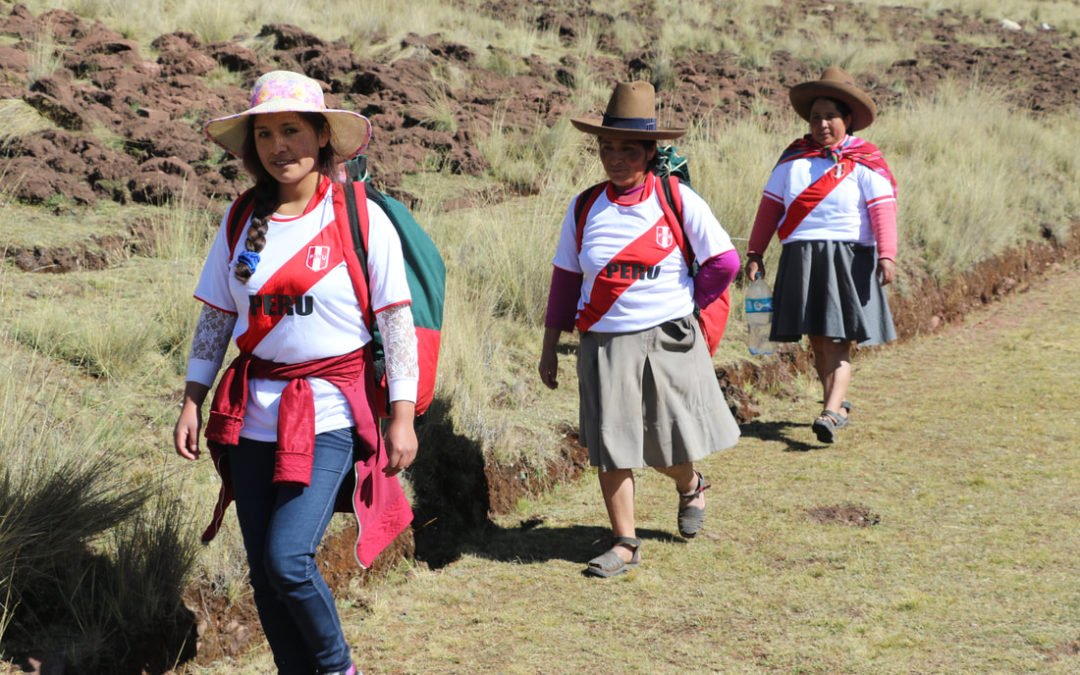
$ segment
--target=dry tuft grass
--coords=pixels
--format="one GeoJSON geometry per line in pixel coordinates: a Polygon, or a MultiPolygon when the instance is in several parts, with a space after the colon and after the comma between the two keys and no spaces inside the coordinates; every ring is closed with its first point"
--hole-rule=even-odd
{"type": "Polygon", "coordinates": [[[49,129],[56,128],[54,124],[43,116],[34,108],[20,99],[0,99],[0,118],[4,119],[4,124],[0,134],[0,151],[4,150],[13,142],[23,137],[49,129]]]}

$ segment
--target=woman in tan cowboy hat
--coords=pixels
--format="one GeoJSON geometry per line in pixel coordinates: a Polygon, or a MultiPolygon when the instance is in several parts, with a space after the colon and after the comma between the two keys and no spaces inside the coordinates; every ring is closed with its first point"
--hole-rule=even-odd
{"type": "Polygon", "coordinates": [[[410,465],[418,451],[413,422],[418,372],[408,284],[397,231],[381,210],[368,203],[367,270],[360,270],[346,217],[339,215],[343,187],[333,182],[338,163],[365,147],[372,133],[368,119],[353,112],[326,108],[320,83],[295,72],[273,71],[255,81],[249,110],[209,122],[205,131],[212,140],[243,161],[256,184],[228,209],[206,261],[194,295],[204,304],[192,344],[183,403],[174,438],[177,454],[192,461],[200,455],[201,408],[232,339],[241,353],[221,377],[204,433],[223,481],[222,494],[204,541],[215,534],[229,500],[235,498],[259,618],[281,673],[355,673],[333,598],[313,559],[334,509],[336,496],[356,470],[359,479],[371,482],[387,508],[368,508],[353,492],[352,506],[366,523],[357,546],[381,547],[407,526],[411,513],[395,474],[410,465]],[[370,313],[374,313],[385,344],[392,414],[384,436],[379,433],[363,349],[371,338],[370,313]],[[354,446],[371,461],[354,464],[354,446]]]}
{"type": "Polygon", "coordinates": [[[895,181],[880,151],[870,143],[851,134],[872,124],[877,111],[872,99],[855,85],[852,77],[837,66],[827,68],[819,80],[798,84],[789,91],[794,110],[809,123],[808,134],[792,143],[781,156],[766,185],[751,234],[745,271],[750,280],[766,273],[762,257],[774,233],[783,245],[774,287],[772,341],[796,341],[808,334],[822,388],[824,409],[811,425],[820,442],[833,443],[837,432],[848,425],[851,406],[846,397],[851,378],[851,343],[870,345],[895,340],[895,331],[883,287],[894,280],[897,248],[895,181]]]}
{"type": "Polygon", "coordinates": [[[539,370],[542,381],[550,388],[557,387],[558,361],[556,347],[561,331],[580,330],[578,361],[581,442],[588,447],[591,465],[598,467],[600,486],[615,537],[609,550],[589,562],[585,573],[608,578],[639,564],[642,554],[635,530],[633,470],[650,466],[671,477],[679,494],[678,529],[684,537],[693,537],[703,525],[706,482],[693,463],[735,444],[740,433],[720,390],[693,311],[718,299],[739,270],[739,258],[729,238],[703,199],[685,185],[668,183],[670,202],[662,178],[652,172],[658,141],[680,137],[686,130],[657,128],[653,87],[646,82],[618,83],[602,119],[571,119],[577,129],[597,137],[599,159],[609,179],[579,195],[568,208],[556,251],[539,370]],[[681,202],[682,222],[673,216],[671,202],[681,202]],[[690,277],[690,264],[695,261],[702,266],[696,277],[690,277]]]}

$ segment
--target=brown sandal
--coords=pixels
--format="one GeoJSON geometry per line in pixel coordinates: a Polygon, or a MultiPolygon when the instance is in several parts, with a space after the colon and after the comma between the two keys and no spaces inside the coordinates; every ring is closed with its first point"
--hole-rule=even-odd
{"type": "Polygon", "coordinates": [[[640,563],[640,553],[641,541],[633,537],[614,537],[611,549],[589,561],[584,571],[586,575],[608,578],[622,574],[633,568],[637,567],[640,563]],[[622,546],[632,551],[632,556],[629,561],[625,561],[613,550],[618,546],[622,546]]]}
{"type": "Polygon", "coordinates": [[[711,486],[705,482],[703,475],[699,472],[695,471],[698,480],[696,488],[687,493],[679,493],[678,526],[680,534],[685,538],[692,538],[700,531],[704,522],[705,510],[701,507],[690,506],[689,503],[711,486]]]}

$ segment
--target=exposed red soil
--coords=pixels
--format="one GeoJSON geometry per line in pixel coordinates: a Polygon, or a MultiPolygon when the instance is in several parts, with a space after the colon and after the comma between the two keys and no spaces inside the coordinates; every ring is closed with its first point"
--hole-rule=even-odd
{"type": "Polygon", "coordinates": [[[81,270],[103,270],[121,263],[130,256],[148,251],[153,244],[154,239],[152,226],[143,220],[128,225],[124,234],[93,235],[87,240],[75,245],[41,246],[25,246],[10,243],[4,250],[4,256],[23,272],[41,272],[62,273],[81,270]]]}
{"type": "MultiPolygon", "coordinates": [[[[498,55],[514,62],[513,75],[487,70],[481,54],[436,35],[406,37],[400,45],[408,54],[388,64],[359,57],[341,41],[329,42],[287,24],[266,25],[259,33],[273,48],[259,54],[236,41],[204,44],[190,32],[162,35],[151,44],[157,56],[143,55],[137,44],[101,24],[58,9],[36,16],[19,4],[0,20],[0,35],[17,41],[0,49],[0,99],[22,99],[60,128],[20,138],[0,149],[6,175],[20,178],[15,196],[29,203],[42,203],[59,194],[81,205],[102,199],[160,204],[180,197],[188,184],[187,200],[200,205],[235,195],[247,183],[242,168],[200,135],[207,120],[246,108],[248,87],[260,73],[276,68],[298,69],[324,82],[329,105],[357,109],[370,117],[377,133],[369,152],[381,185],[395,190],[402,174],[436,166],[458,173],[481,175],[488,167],[476,147],[476,138],[489,130],[497,109],[505,129],[529,131],[538,121],[549,125],[566,114],[578,61],[572,55],[550,63],[537,56],[498,55]],[[63,57],[57,71],[31,82],[29,56],[37,40],[49,34],[63,57]],[[429,119],[433,98],[445,99],[457,131],[445,131],[429,119]],[[435,74],[448,66],[468,73],[471,84],[459,91],[450,90],[435,74]],[[235,74],[242,84],[217,84],[209,76],[223,69],[235,74]]],[[[933,42],[915,44],[916,58],[896,62],[883,73],[855,73],[883,109],[901,100],[904,92],[927,91],[948,76],[1004,88],[1019,107],[1035,111],[1058,110],[1076,100],[1080,87],[1074,40],[1053,31],[1005,31],[993,21],[968,18],[945,10],[929,20],[910,8],[883,8],[881,21],[863,6],[796,0],[767,11],[777,34],[803,31],[797,25],[811,14],[831,25],[842,11],[845,20],[887,27],[895,41],[917,41],[930,34],[933,42]],[[1004,46],[980,48],[957,40],[961,36],[989,36],[1004,46]]],[[[771,53],[767,67],[753,67],[735,52],[693,53],[671,58],[648,51],[621,53],[614,32],[615,17],[596,11],[589,2],[524,4],[499,0],[485,6],[492,16],[533,22],[540,30],[555,29],[568,43],[587,30],[595,31],[600,52],[585,65],[598,78],[647,77],[657,84],[675,124],[699,118],[754,115],[762,99],[783,110],[789,85],[817,76],[820,66],[795,60],[786,52],[771,53]]],[[[647,2],[634,8],[634,20],[658,31],[662,19],[647,2]]],[[[732,23],[723,30],[738,39],[744,29],[732,23]]]]}
{"type": "Polygon", "coordinates": [[[836,523],[856,527],[870,527],[880,523],[880,516],[872,512],[867,506],[851,503],[837,505],[817,506],[805,510],[811,520],[818,523],[825,524],[836,523]]]}
{"type": "MultiPolygon", "coordinates": [[[[460,174],[483,175],[488,167],[476,148],[476,139],[489,130],[497,109],[505,129],[526,131],[566,116],[576,69],[582,64],[600,80],[642,76],[657,84],[673,124],[704,117],[754,116],[763,99],[776,109],[785,109],[788,86],[818,76],[822,64],[801,62],[781,51],[769,55],[768,66],[756,68],[735,52],[695,53],[669,57],[648,50],[622,54],[614,30],[617,17],[594,10],[589,1],[522,3],[492,0],[484,11],[500,19],[532,22],[539,30],[556,30],[567,44],[592,30],[601,52],[584,65],[571,55],[553,63],[536,56],[495,55],[513,61],[515,76],[484,69],[485,56],[436,35],[410,35],[400,43],[409,53],[389,64],[359,57],[342,42],[328,42],[289,25],[267,25],[259,33],[273,48],[257,53],[236,40],[206,44],[190,33],[165,34],[153,42],[153,56],[105,26],[57,9],[36,17],[20,4],[0,20],[0,35],[15,41],[0,48],[0,99],[23,99],[60,128],[16,139],[0,148],[0,175],[17,178],[16,199],[40,205],[60,197],[78,206],[105,200],[162,204],[185,195],[188,202],[218,209],[248,183],[239,164],[209,143],[199,132],[206,120],[247,108],[247,90],[260,73],[277,68],[300,70],[324,83],[329,106],[355,108],[371,118],[377,134],[369,152],[380,185],[410,202],[424,197],[398,191],[402,174],[438,167],[460,174]],[[61,51],[62,63],[54,73],[31,82],[29,53],[46,31],[61,51]],[[436,96],[447,100],[457,131],[442,131],[426,111],[436,96]],[[451,91],[435,75],[449,66],[467,73],[472,83],[463,91],[451,91]],[[231,72],[240,84],[218,84],[221,70],[231,72]]],[[[1016,107],[1038,114],[1073,105],[1080,91],[1076,39],[1053,31],[1003,31],[996,22],[942,11],[931,19],[908,7],[880,8],[881,21],[861,5],[794,0],[766,10],[777,34],[796,31],[807,14],[840,26],[838,11],[858,25],[886,26],[892,40],[913,45],[914,58],[895,62],[882,73],[853,73],[884,110],[903,102],[905,92],[929,92],[947,77],[1002,87],[1016,107]],[[980,36],[995,47],[976,47],[960,36],[980,36]]],[[[353,559],[351,527],[325,541],[319,564],[335,592],[376,579],[404,557],[438,566],[454,560],[462,533],[488,526],[490,514],[510,511],[521,496],[539,493],[582,472],[588,460],[569,429],[558,461],[544,468],[494,464],[475,441],[454,434],[443,402],[437,402],[420,426],[424,447],[438,448],[410,470],[417,493],[415,526],[370,571],[358,572],[353,559]]],[[[919,278],[908,296],[891,300],[901,340],[931,332],[964,316],[971,309],[1022,289],[1051,264],[1080,254],[1080,237],[1063,244],[1048,240],[1002,254],[946,284],[919,278]]],[[[241,654],[261,637],[249,594],[231,604],[214,588],[195,586],[184,597],[197,618],[196,664],[241,654]]],[[[4,254],[26,272],[105,268],[149,243],[149,230],[135,225],[130,232],[57,249],[13,248],[4,254]]],[[[748,361],[716,371],[728,400],[740,423],[759,414],[746,388],[779,388],[812,363],[805,349],[787,348],[764,364],[748,361]]],[[[874,514],[843,505],[824,509],[822,519],[868,525],[874,514]]],[[[663,19],[649,2],[634,5],[633,20],[658,31],[663,19]]],[[[722,30],[737,39],[745,29],[733,23],[722,30]]]]}

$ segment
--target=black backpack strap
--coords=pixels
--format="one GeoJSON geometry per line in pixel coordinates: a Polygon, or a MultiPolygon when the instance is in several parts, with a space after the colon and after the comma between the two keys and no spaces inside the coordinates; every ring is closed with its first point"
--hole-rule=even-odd
{"type": "Polygon", "coordinates": [[[344,185],[344,192],[351,233],[356,254],[360,262],[361,269],[366,283],[370,286],[370,280],[367,267],[367,252],[361,231],[356,194],[356,188],[359,183],[351,181],[344,185]]]}

